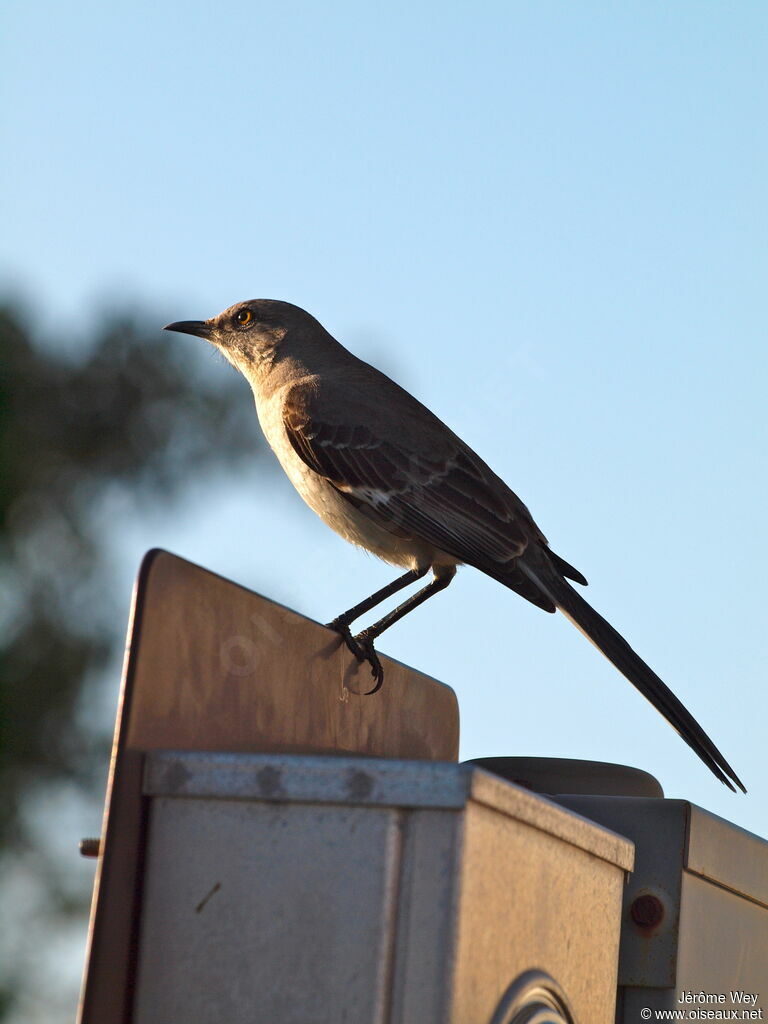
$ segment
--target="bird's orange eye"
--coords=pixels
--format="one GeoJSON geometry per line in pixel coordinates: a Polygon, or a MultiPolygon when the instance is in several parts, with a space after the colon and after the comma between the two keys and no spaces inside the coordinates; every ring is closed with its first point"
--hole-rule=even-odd
{"type": "Polygon", "coordinates": [[[242,309],[235,315],[235,319],[238,325],[243,326],[249,325],[253,320],[253,312],[249,309],[242,309]]]}

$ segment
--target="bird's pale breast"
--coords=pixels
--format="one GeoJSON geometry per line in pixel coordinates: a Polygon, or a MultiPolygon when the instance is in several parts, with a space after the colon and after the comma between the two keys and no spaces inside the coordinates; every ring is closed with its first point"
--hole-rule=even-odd
{"type": "Polygon", "coordinates": [[[291,482],[306,503],[325,523],[346,540],[371,552],[389,563],[407,568],[420,568],[430,566],[436,562],[445,563],[448,559],[417,538],[399,536],[386,530],[360,511],[323,477],[306,465],[291,445],[283,421],[284,388],[265,399],[256,398],[256,407],[263,433],[291,482]]]}

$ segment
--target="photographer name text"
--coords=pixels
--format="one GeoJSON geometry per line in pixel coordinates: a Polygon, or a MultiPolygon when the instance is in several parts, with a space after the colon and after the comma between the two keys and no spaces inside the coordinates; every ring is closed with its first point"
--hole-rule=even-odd
{"type": "Polygon", "coordinates": [[[709,1004],[723,1004],[728,1003],[756,1006],[759,994],[738,990],[734,990],[727,993],[709,993],[702,991],[683,990],[677,1001],[682,1004],[700,1003],[709,1004]]]}

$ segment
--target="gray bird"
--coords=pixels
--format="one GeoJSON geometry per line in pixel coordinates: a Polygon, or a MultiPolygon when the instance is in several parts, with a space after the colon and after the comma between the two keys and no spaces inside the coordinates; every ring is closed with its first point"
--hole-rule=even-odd
{"type": "Polygon", "coordinates": [[[174,322],[164,329],[202,337],[214,345],[251,385],[262,430],[291,482],[308,505],[339,535],[408,571],[328,624],[342,636],[357,660],[370,662],[376,693],[384,676],[373,641],[395,622],[451,583],[458,565],[468,563],[548,612],[562,611],[665,717],[723,784],[747,792],[733,769],[682,703],[607,621],[601,618],[567,581],[587,585],[582,574],[553,551],[525,505],[477,454],[421,403],[389,378],[345,349],[307,312],[287,302],[259,299],[236,304],[210,320],[174,322]],[[431,571],[433,580],[358,636],[351,635],[350,624],[372,608],[431,571]]]}

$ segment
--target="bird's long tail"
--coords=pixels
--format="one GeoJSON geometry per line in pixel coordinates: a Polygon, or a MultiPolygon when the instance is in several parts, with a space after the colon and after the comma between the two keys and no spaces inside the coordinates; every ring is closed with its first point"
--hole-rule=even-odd
{"type": "Polygon", "coordinates": [[[521,558],[516,564],[533,583],[537,585],[565,615],[651,703],[669,722],[709,768],[718,779],[735,792],[734,783],[746,794],[744,785],[716,746],[681,702],[667,686],[636,653],[616,630],[601,616],[550,566],[526,565],[521,558]]]}

